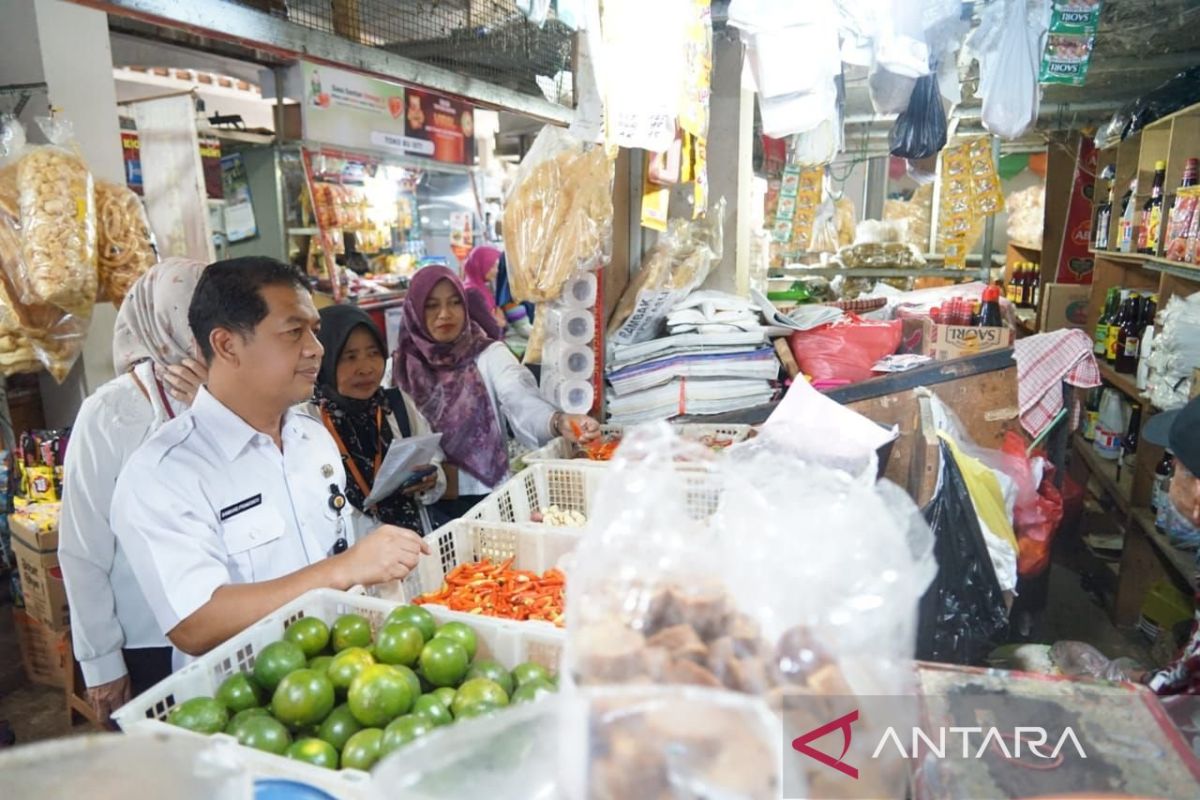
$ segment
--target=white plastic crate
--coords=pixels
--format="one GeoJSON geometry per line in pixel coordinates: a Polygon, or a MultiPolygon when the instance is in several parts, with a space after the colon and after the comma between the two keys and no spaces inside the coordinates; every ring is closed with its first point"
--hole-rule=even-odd
{"type": "MultiPolygon", "coordinates": [[[[418,568],[405,579],[402,585],[404,602],[410,602],[419,595],[437,591],[442,587],[446,575],[457,566],[487,559],[496,565],[512,557],[514,568],[540,573],[557,566],[564,555],[574,550],[582,534],[582,529],[553,527],[542,525],[519,525],[459,519],[444,526],[425,537],[433,552],[419,561],[418,568]]],[[[521,625],[545,625],[553,627],[550,623],[511,621],[521,625]]],[[[430,605],[430,609],[443,607],[430,605]]],[[[473,619],[479,615],[468,615],[473,619]]]]}
{"type": "MultiPolygon", "coordinates": [[[[576,464],[604,465],[608,463],[587,460],[578,446],[559,436],[544,447],[525,454],[521,458],[528,467],[536,464],[565,462],[576,464]]],[[[683,438],[697,441],[709,436],[716,438],[731,439],[734,444],[747,440],[753,429],[751,425],[727,425],[682,423],[673,426],[683,438]]],[[[601,433],[603,437],[623,435],[624,425],[601,425],[601,433]]]]}
{"type": "MultiPolygon", "coordinates": [[[[590,521],[594,515],[593,501],[602,482],[610,477],[610,472],[585,462],[546,462],[532,465],[516,475],[468,512],[462,519],[473,521],[524,526],[538,530],[577,531],[581,529],[551,527],[533,521],[533,514],[551,506],[581,513],[590,521]]],[[[716,510],[720,495],[720,483],[699,468],[694,473],[683,469],[681,474],[688,487],[687,502],[689,515],[694,519],[705,519],[716,510]]]]}
{"type": "MultiPolygon", "coordinates": [[[[170,710],[190,698],[214,695],[224,679],[238,672],[251,672],[258,653],[268,645],[281,639],[288,625],[304,617],[315,616],[331,625],[342,614],[355,613],[364,616],[370,623],[374,636],[397,603],[326,588],[306,593],[152,687],[113,713],[113,718],[123,730],[195,737],[200,735],[164,722],[170,710]]],[[[509,668],[526,661],[535,661],[557,673],[563,645],[563,632],[549,625],[533,625],[453,612],[439,606],[427,607],[439,624],[451,621],[466,622],[477,634],[478,646],[476,659],[492,658],[509,668]]],[[[237,748],[255,777],[291,777],[324,788],[339,797],[365,797],[369,777],[357,770],[332,771],[248,748],[237,748]]]]}
{"type": "MultiPolygon", "coordinates": [[[[565,511],[574,511],[589,517],[591,502],[607,472],[586,463],[547,463],[531,465],[508,481],[464,515],[463,519],[490,523],[531,524],[538,525],[533,520],[534,513],[553,506],[565,511]]],[[[556,530],[573,530],[568,527],[556,530]]]]}

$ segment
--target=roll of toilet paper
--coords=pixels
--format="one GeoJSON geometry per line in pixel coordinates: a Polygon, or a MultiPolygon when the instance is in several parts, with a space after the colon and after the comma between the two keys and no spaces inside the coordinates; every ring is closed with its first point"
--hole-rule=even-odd
{"type": "Polygon", "coordinates": [[[595,360],[594,355],[589,348],[582,346],[569,346],[561,350],[558,356],[557,363],[560,375],[569,380],[581,379],[586,381],[590,379],[594,370],[595,360]]]}
{"type": "Polygon", "coordinates": [[[597,276],[593,273],[584,273],[568,280],[561,295],[561,301],[566,307],[581,309],[589,309],[595,305],[597,296],[597,276]]]}
{"type": "Polygon", "coordinates": [[[569,414],[585,414],[591,409],[594,399],[594,390],[592,384],[583,380],[564,380],[558,386],[558,405],[561,410],[569,414]]]}
{"type": "Polygon", "coordinates": [[[590,311],[583,309],[551,309],[548,313],[548,322],[550,329],[547,337],[552,340],[557,340],[568,345],[587,345],[592,341],[595,331],[595,322],[590,311]]]}

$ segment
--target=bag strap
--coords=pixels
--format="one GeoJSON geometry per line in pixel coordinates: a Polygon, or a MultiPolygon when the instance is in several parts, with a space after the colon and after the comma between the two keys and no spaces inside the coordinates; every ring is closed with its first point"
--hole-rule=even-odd
{"type": "Polygon", "coordinates": [[[383,391],[385,397],[398,425],[402,438],[410,438],[413,434],[406,404],[399,388],[392,387],[383,391]]]}

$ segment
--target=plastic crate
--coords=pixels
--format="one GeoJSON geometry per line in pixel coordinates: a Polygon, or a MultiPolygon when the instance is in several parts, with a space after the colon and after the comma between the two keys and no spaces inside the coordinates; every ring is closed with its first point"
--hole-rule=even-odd
{"type": "MultiPolygon", "coordinates": [[[[590,521],[593,516],[593,501],[602,482],[609,478],[610,472],[585,462],[548,462],[528,466],[464,515],[463,520],[529,527],[534,530],[577,531],[582,529],[552,527],[533,521],[533,513],[552,506],[581,513],[590,521]]],[[[694,472],[682,469],[680,473],[687,486],[687,509],[691,519],[705,519],[716,511],[721,491],[721,482],[699,468],[694,472]]]]}
{"type": "MultiPolygon", "coordinates": [[[[214,695],[223,681],[234,673],[252,670],[257,654],[268,645],[281,639],[287,626],[304,617],[315,616],[331,625],[341,614],[358,613],[369,621],[374,635],[397,604],[364,595],[321,589],[306,593],[141,694],[115,712],[112,717],[124,731],[152,732],[191,737],[202,736],[164,722],[173,707],[193,697],[214,695]]],[[[564,640],[562,631],[551,626],[515,622],[453,612],[437,605],[428,608],[438,622],[461,621],[471,626],[478,636],[477,659],[494,658],[509,669],[525,661],[535,661],[557,673],[564,640]]],[[[337,797],[365,796],[368,782],[366,774],[352,769],[336,772],[248,748],[238,748],[256,777],[294,777],[333,792],[337,797]]]]}
{"type": "MultiPolygon", "coordinates": [[[[543,447],[525,454],[521,458],[528,467],[536,464],[568,462],[574,464],[589,464],[601,466],[608,462],[588,461],[577,446],[560,436],[543,447]]],[[[751,435],[753,427],[749,425],[727,425],[682,423],[673,426],[683,438],[697,440],[710,436],[731,439],[735,444],[744,441],[751,435]]],[[[601,433],[604,437],[623,434],[624,426],[618,425],[601,425],[601,433]]]]}
{"type": "MultiPolygon", "coordinates": [[[[582,529],[553,527],[542,525],[518,525],[459,519],[444,526],[425,537],[432,550],[432,555],[421,558],[416,569],[402,583],[403,601],[410,602],[419,595],[436,591],[442,587],[446,575],[457,566],[486,559],[496,564],[512,558],[514,568],[541,573],[558,565],[562,556],[574,550],[582,535],[582,529]]],[[[521,625],[550,625],[550,623],[506,620],[521,625]]],[[[443,607],[430,605],[430,609],[443,607]]],[[[468,615],[473,619],[479,615],[468,615]]]]}

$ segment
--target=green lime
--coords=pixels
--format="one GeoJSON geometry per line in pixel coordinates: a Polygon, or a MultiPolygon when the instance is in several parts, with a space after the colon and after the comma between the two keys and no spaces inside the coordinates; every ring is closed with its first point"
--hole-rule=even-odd
{"type": "Polygon", "coordinates": [[[343,695],[347,692],[354,679],[366,668],[375,664],[373,657],[363,648],[348,648],[340,652],[334,657],[328,668],[327,673],[337,692],[343,695]]]}
{"type": "Polygon", "coordinates": [[[357,721],[368,727],[382,727],[411,708],[413,698],[407,678],[389,665],[373,665],[365,669],[353,680],[348,695],[348,704],[357,721]]]}
{"type": "Polygon", "coordinates": [[[477,651],[477,638],[475,632],[466,624],[459,622],[448,622],[437,629],[435,638],[449,638],[460,643],[467,652],[468,659],[474,659],[477,651]]]}
{"type": "Polygon", "coordinates": [[[514,689],[514,679],[508,670],[495,660],[481,660],[475,662],[467,674],[466,679],[479,678],[484,678],[492,681],[500,685],[507,695],[511,696],[514,689]]]}
{"type": "Polygon", "coordinates": [[[434,726],[426,718],[416,715],[406,715],[398,718],[391,722],[384,731],[384,736],[381,743],[381,757],[386,755],[433,730],[434,726]]]}
{"type": "Polygon", "coordinates": [[[412,666],[416,663],[425,644],[425,640],[421,631],[416,625],[408,623],[393,623],[384,626],[377,636],[375,644],[376,658],[381,663],[397,665],[412,666]]]}
{"type": "Polygon", "coordinates": [[[307,658],[311,659],[322,653],[330,642],[330,629],[323,620],[315,617],[304,617],[294,622],[286,629],[284,639],[299,646],[307,658]]]}
{"type": "Polygon", "coordinates": [[[291,736],[284,724],[274,718],[255,716],[244,720],[237,733],[237,738],[240,744],[249,747],[278,755],[283,755],[291,744],[291,736]]]}
{"type": "Polygon", "coordinates": [[[318,730],[318,737],[332,745],[336,750],[341,751],[351,736],[364,728],[356,719],[347,704],[343,704],[334,708],[321,724],[318,730]]]}
{"type": "Polygon", "coordinates": [[[224,704],[216,699],[209,697],[197,697],[185,701],[170,711],[167,721],[171,724],[185,729],[204,734],[223,732],[229,721],[229,714],[224,704]]]}
{"type": "Polygon", "coordinates": [[[316,738],[304,738],[296,741],[287,748],[285,755],[289,758],[333,770],[338,769],[339,757],[337,750],[327,742],[316,738]]]}
{"type": "Polygon", "coordinates": [[[348,614],[340,617],[335,621],[332,631],[332,642],[333,650],[338,653],[352,647],[368,648],[372,641],[370,624],[366,618],[356,614],[348,614]]]}
{"type": "Polygon", "coordinates": [[[272,693],[287,674],[305,667],[307,660],[302,650],[296,644],[286,641],[277,641],[264,648],[258,655],[254,664],[254,679],[265,692],[272,693]]]}
{"type": "Polygon", "coordinates": [[[453,717],[447,706],[435,694],[427,694],[417,698],[413,707],[412,714],[423,717],[432,725],[438,727],[453,723],[453,717]]]}
{"type": "Polygon", "coordinates": [[[489,709],[503,708],[509,704],[509,698],[500,685],[493,681],[483,678],[476,678],[465,681],[458,689],[451,707],[451,711],[456,719],[473,716],[477,716],[476,712],[482,707],[489,709]]]}
{"type": "Polygon", "coordinates": [[[273,696],[272,706],[275,717],[289,726],[298,727],[318,724],[329,714],[334,705],[334,686],[327,675],[305,667],[288,674],[279,684],[273,696]]]}
{"type": "Polygon", "coordinates": [[[227,678],[218,689],[216,697],[228,710],[231,715],[249,709],[261,706],[263,694],[260,688],[245,672],[240,672],[227,678]]]}
{"type": "Polygon", "coordinates": [[[446,708],[449,709],[456,694],[456,689],[449,687],[441,687],[430,693],[439,699],[446,708]]]}
{"type": "Polygon", "coordinates": [[[410,668],[402,665],[393,665],[392,668],[404,676],[409,685],[411,696],[414,700],[422,695],[422,688],[420,680],[416,673],[410,668]]]}
{"type": "Polygon", "coordinates": [[[438,635],[424,646],[418,663],[421,675],[433,685],[440,688],[457,686],[463,679],[469,668],[470,657],[466,649],[456,640],[438,635]]]}
{"type": "Polygon", "coordinates": [[[366,728],[354,734],[346,743],[341,755],[341,764],[343,769],[357,769],[365,771],[369,771],[380,758],[382,741],[385,732],[379,728],[366,728]]]}
{"type": "Polygon", "coordinates": [[[546,680],[540,679],[534,679],[526,682],[516,689],[511,698],[513,704],[528,702],[533,701],[546,694],[556,693],[557,689],[553,684],[546,680]]]}
{"type": "Polygon", "coordinates": [[[271,714],[266,708],[256,707],[243,710],[237,713],[231,718],[224,731],[227,734],[237,738],[239,730],[244,722],[248,719],[256,717],[270,718],[271,714]]]}
{"type": "Polygon", "coordinates": [[[512,676],[516,686],[519,687],[532,680],[539,680],[552,681],[553,677],[548,669],[542,665],[534,662],[525,662],[515,667],[512,671],[512,676]]]}
{"type": "Polygon", "coordinates": [[[309,660],[308,664],[308,668],[323,673],[328,673],[328,669],[335,657],[331,655],[321,655],[309,660]]]}
{"type": "Polygon", "coordinates": [[[413,605],[397,606],[386,619],[384,626],[397,623],[413,624],[421,631],[423,639],[427,642],[433,638],[436,632],[437,624],[435,619],[431,613],[420,606],[413,605]]]}

